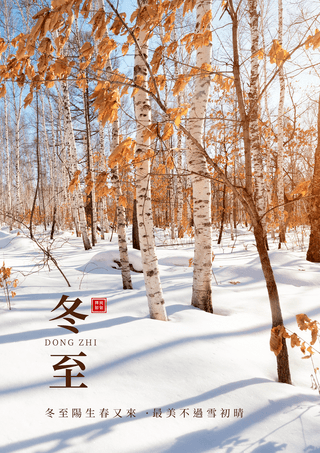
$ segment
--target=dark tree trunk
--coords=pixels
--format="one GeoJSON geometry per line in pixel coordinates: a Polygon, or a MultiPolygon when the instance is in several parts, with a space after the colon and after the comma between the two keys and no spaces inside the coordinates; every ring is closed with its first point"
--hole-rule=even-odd
{"type": "Polygon", "coordinates": [[[132,240],[133,248],[139,250],[140,250],[139,233],[138,227],[137,210],[137,203],[136,199],[134,199],[133,210],[133,217],[132,236],[132,240]]]}
{"type": "Polygon", "coordinates": [[[226,205],[226,186],[224,183],[223,190],[222,209],[221,215],[220,228],[219,235],[218,239],[217,244],[220,244],[222,239],[223,230],[225,217],[226,205]]]}
{"type": "Polygon", "coordinates": [[[55,227],[56,221],[56,206],[54,206],[53,214],[53,218],[51,231],[50,238],[52,240],[54,236],[55,227]]]}
{"type": "Polygon", "coordinates": [[[309,246],[307,253],[306,259],[311,262],[320,263],[320,99],[319,97],[318,116],[318,140],[315,155],[314,172],[313,176],[311,189],[311,193],[313,197],[309,205],[309,216],[311,228],[309,246]]]}
{"type": "MultiPolygon", "coordinates": [[[[254,228],[254,235],[255,237],[260,260],[266,283],[269,299],[272,317],[272,327],[280,326],[283,325],[283,321],[277,287],[266,246],[263,228],[260,221],[257,221],[254,228]]],[[[288,354],[285,337],[282,340],[282,349],[280,353],[277,357],[277,361],[278,381],[283,383],[292,384],[291,379],[288,354]]]]}

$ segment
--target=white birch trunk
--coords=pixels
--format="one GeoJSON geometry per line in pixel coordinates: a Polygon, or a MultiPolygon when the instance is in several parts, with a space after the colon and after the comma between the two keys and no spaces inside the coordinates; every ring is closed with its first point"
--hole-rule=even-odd
{"type": "MultiPolygon", "coordinates": [[[[167,319],[160,279],[157,257],[155,251],[155,243],[153,231],[153,224],[151,202],[150,177],[149,173],[150,167],[150,159],[143,159],[136,167],[136,185],[137,211],[139,230],[139,236],[145,285],[147,295],[150,317],[159,320],[167,320],[167,319]]],[[[142,134],[145,127],[151,125],[151,108],[148,94],[140,89],[134,96],[135,117],[137,122],[136,140],[137,144],[136,155],[138,157],[144,154],[150,146],[150,140],[146,143],[144,143],[142,134]]],[[[134,71],[134,77],[141,75],[144,79],[143,85],[147,89],[147,68],[137,46],[135,50],[134,71]]],[[[148,59],[148,41],[144,42],[146,37],[146,33],[143,29],[139,34],[138,38],[138,42],[145,58],[148,59]]]]}
{"type": "MultiPolygon", "coordinates": [[[[118,164],[112,170],[112,175],[111,180],[115,188],[116,194],[117,215],[118,239],[120,258],[122,278],[123,285],[123,289],[133,289],[131,278],[129,260],[126,237],[126,228],[125,209],[121,201],[120,197],[122,197],[122,191],[119,178],[118,169],[118,164]]],[[[112,129],[112,140],[111,153],[119,143],[119,127],[118,120],[113,122],[112,129]]]]}
{"type": "Polygon", "coordinates": [[[12,216],[11,218],[12,210],[12,195],[11,186],[10,163],[9,140],[9,129],[8,116],[7,99],[7,95],[5,95],[4,98],[5,132],[5,140],[6,162],[6,179],[7,201],[7,210],[10,216],[9,219],[10,230],[12,226],[12,216]]]}
{"type": "MultiPolygon", "coordinates": [[[[285,89],[285,85],[283,65],[279,69],[279,77],[280,91],[277,124],[277,190],[279,210],[279,248],[281,248],[281,243],[285,243],[285,230],[284,207],[284,182],[283,159],[283,123],[284,107],[285,89]]],[[[278,40],[281,46],[283,43],[283,9],[282,0],[278,0],[278,19],[279,23],[278,40]]]]}
{"type": "Polygon", "coordinates": [[[250,87],[249,97],[250,105],[250,135],[252,160],[254,171],[254,197],[257,210],[260,217],[264,214],[265,209],[264,188],[264,181],[263,162],[260,144],[259,127],[258,121],[259,115],[259,63],[258,54],[259,48],[259,32],[258,23],[259,15],[257,11],[257,0],[250,0],[249,3],[250,27],[251,35],[251,64],[250,87]]]}
{"type": "Polygon", "coordinates": [[[176,190],[177,196],[177,220],[178,234],[178,238],[184,237],[183,236],[182,218],[183,212],[183,195],[182,174],[183,170],[182,163],[182,142],[181,133],[179,133],[177,139],[177,149],[178,147],[177,154],[177,186],[176,190]]]}
{"type": "MultiPolygon", "coordinates": [[[[101,239],[105,238],[104,233],[109,233],[110,229],[109,224],[107,212],[107,201],[105,196],[100,198],[98,205],[98,214],[100,223],[101,233],[101,239]]],[[[104,161],[105,157],[104,134],[104,128],[101,122],[99,122],[99,150],[100,154],[99,165],[98,171],[101,172],[105,169],[105,165],[104,161]]]]}
{"type": "MultiPolygon", "coordinates": [[[[64,114],[65,126],[65,134],[67,147],[69,151],[69,162],[70,168],[71,178],[73,178],[75,173],[78,169],[77,158],[77,154],[74,135],[73,131],[70,107],[69,94],[67,84],[64,80],[61,84],[62,88],[62,98],[64,114]]],[[[74,203],[74,207],[77,208],[79,215],[79,226],[81,233],[85,250],[91,249],[90,241],[87,234],[86,221],[83,197],[80,188],[75,188],[72,198],[74,203]]]]}
{"type": "Polygon", "coordinates": [[[92,243],[93,247],[97,242],[97,221],[96,206],[95,183],[95,173],[91,143],[91,129],[90,124],[89,105],[89,101],[88,88],[83,94],[84,110],[85,114],[86,130],[86,143],[87,151],[88,167],[88,171],[90,174],[92,185],[92,187],[89,198],[91,202],[91,223],[92,243]]]}
{"type": "MultiPolygon", "coordinates": [[[[211,188],[210,179],[205,177],[208,172],[206,160],[202,153],[188,140],[187,155],[188,170],[197,174],[192,174],[193,200],[193,212],[195,239],[193,282],[192,297],[192,305],[207,312],[213,313],[212,302],[212,291],[211,287],[212,275],[212,248],[211,207],[211,188]]],[[[189,131],[198,142],[203,144],[204,122],[210,88],[210,77],[203,77],[197,76],[195,82],[194,93],[191,102],[191,106],[189,118],[189,131]]],[[[203,46],[197,49],[196,62],[196,66],[200,67],[204,64],[211,64],[212,43],[207,46],[203,46]]],[[[212,0],[198,0],[196,13],[197,17],[197,21],[196,32],[200,29],[201,20],[206,13],[211,10],[212,4],[212,0]]]]}
{"type": "Polygon", "coordinates": [[[16,203],[15,210],[17,215],[21,214],[21,183],[20,162],[20,123],[22,103],[22,96],[23,90],[21,89],[19,94],[18,107],[16,106],[15,99],[15,87],[14,82],[12,86],[13,90],[14,103],[15,119],[15,174],[16,196],[16,203]]]}

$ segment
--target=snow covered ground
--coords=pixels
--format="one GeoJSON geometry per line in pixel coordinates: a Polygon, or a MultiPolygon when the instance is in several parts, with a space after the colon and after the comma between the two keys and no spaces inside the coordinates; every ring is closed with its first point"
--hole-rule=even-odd
{"type": "MultiPolygon", "coordinates": [[[[113,260],[118,259],[117,239],[101,241],[93,250],[83,251],[82,240],[69,233],[58,234],[52,251],[71,284],[69,289],[59,272],[50,263],[50,271],[41,265],[42,255],[32,241],[17,232],[2,228],[0,232],[0,261],[11,267],[19,282],[10,312],[0,292],[0,378],[0,453],[20,452],[29,453],[52,452],[75,453],[194,453],[217,452],[231,453],[320,452],[320,397],[318,391],[311,389],[312,361],[303,359],[300,350],[289,348],[291,371],[294,386],[276,383],[276,358],[269,348],[271,317],[265,284],[252,234],[243,228],[239,229],[237,239],[231,242],[229,233],[224,236],[222,246],[217,246],[214,234],[213,290],[214,314],[208,314],[190,306],[193,267],[188,266],[194,250],[186,239],[184,244],[157,248],[160,270],[169,323],[149,319],[142,272],[132,272],[134,290],[122,290],[121,274],[113,260]],[[79,298],[82,302],[75,312],[88,315],[84,320],[77,319],[74,325],[80,332],[74,333],[59,325],[72,325],[64,319],[50,320],[65,312],[61,307],[53,311],[64,294],[71,300],[79,298]],[[107,313],[91,313],[91,298],[108,298],[107,313]],[[52,369],[60,362],[60,369],[52,369]]],[[[320,320],[320,265],[305,261],[306,248],[297,233],[291,233],[286,250],[277,250],[277,244],[270,241],[270,255],[278,285],[286,328],[301,334],[294,319],[297,313],[307,313],[310,318],[320,320]]],[[[140,253],[130,248],[130,258],[134,268],[141,271],[140,253]]],[[[168,245],[171,241],[157,230],[157,245],[168,245]]],[[[309,341],[311,336],[305,332],[304,337],[309,341]]]]}

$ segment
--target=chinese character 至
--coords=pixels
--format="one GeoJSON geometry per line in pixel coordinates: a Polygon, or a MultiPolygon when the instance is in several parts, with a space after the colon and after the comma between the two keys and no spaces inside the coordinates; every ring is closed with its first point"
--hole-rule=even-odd
{"type": "Polygon", "coordinates": [[[85,370],[85,366],[80,360],[71,359],[71,357],[87,356],[82,352],[78,355],[51,355],[52,358],[53,356],[60,357],[64,357],[57,364],[53,365],[54,371],[61,370],[65,370],[66,374],[65,376],[53,376],[56,378],[65,378],[65,386],[50,386],[50,388],[88,388],[83,382],[80,386],[71,386],[71,378],[81,377],[85,377],[81,372],[76,375],[71,375],[71,368],[79,366],[81,370],[85,370]],[[73,360],[75,363],[66,364],[69,360],[73,360]]]}
{"type": "Polygon", "coordinates": [[[60,413],[59,417],[62,418],[68,418],[68,409],[66,408],[62,408],[64,409],[59,409],[59,415],[60,413]]]}

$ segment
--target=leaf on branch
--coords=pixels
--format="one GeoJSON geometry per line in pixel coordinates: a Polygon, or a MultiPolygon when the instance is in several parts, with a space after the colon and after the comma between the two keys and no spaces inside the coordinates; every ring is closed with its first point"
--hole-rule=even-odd
{"type": "Polygon", "coordinates": [[[127,205],[127,200],[125,196],[123,195],[122,194],[119,198],[119,202],[120,206],[123,206],[125,208],[127,205]]]}
{"type": "Polygon", "coordinates": [[[270,347],[271,351],[275,353],[276,356],[281,352],[282,348],[282,338],[290,338],[290,336],[283,325],[279,325],[277,326],[272,328],[271,330],[270,347]]]}
{"type": "Polygon", "coordinates": [[[216,84],[220,86],[220,88],[226,91],[227,92],[229,92],[232,87],[234,83],[234,79],[230,77],[224,77],[220,74],[216,74],[213,80],[216,84]]]}
{"type": "Polygon", "coordinates": [[[296,346],[300,346],[301,344],[300,340],[296,333],[293,333],[291,336],[291,346],[292,348],[296,346]]]}
{"type": "Polygon", "coordinates": [[[129,49],[129,45],[127,42],[123,44],[122,47],[122,54],[124,57],[127,53],[129,49]]]}
{"type": "Polygon", "coordinates": [[[178,41],[175,41],[171,42],[169,46],[167,48],[167,56],[169,57],[173,54],[174,54],[178,46],[178,41]]]}
{"type": "Polygon", "coordinates": [[[312,46],[314,50],[320,46],[320,32],[317,28],[314,35],[309,35],[305,44],[306,48],[307,49],[312,46]]]}
{"type": "Polygon", "coordinates": [[[193,10],[196,4],[196,0],[185,0],[184,3],[183,14],[183,18],[188,12],[193,10]]]}
{"type": "Polygon", "coordinates": [[[150,140],[154,140],[158,135],[159,134],[159,130],[158,123],[153,123],[144,129],[142,134],[143,136],[143,141],[146,142],[150,139],[150,140]]]}
{"type": "Polygon", "coordinates": [[[112,39],[107,36],[99,43],[98,48],[99,53],[102,57],[105,63],[106,63],[108,58],[109,58],[110,54],[113,50],[117,48],[117,43],[112,39]]]}
{"type": "Polygon", "coordinates": [[[31,104],[33,99],[33,92],[31,91],[26,97],[24,100],[24,108],[25,108],[31,104]]]}
{"type": "Polygon", "coordinates": [[[110,155],[108,160],[108,164],[110,168],[114,168],[116,164],[117,165],[121,158],[123,158],[127,161],[133,159],[136,145],[135,141],[129,137],[124,140],[114,149],[110,155]]]}
{"type": "Polygon", "coordinates": [[[307,195],[311,186],[311,180],[306,180],[308,181],[303,181],[297,185],[295,189],[292,191],[290,195],[293,195],[300,194],[303,196],[307,195]]]}
{"type": "Polygon", "coordinates": [[[91,193],[94,186],[94,183],[92,179],[92,172],[91,174],[90,170],[85,178],[85,182],[86,186],[85,188],[85,192],[88,196],[91,193]]]}
{"type": "Polygon", "coordinates": [[[89,42],[85,42],[87,43],[84,43],[79,52],[79,58],[81,58],[90,59],[93,53],[94,49],[94,48],[89,42]]]}
{"type": "MultiPolygon", "coordinates": [[[[110,28],[110,29],[115,35],[119,35],[123,30],[126,31],[126,29],[123,24],[121,20],[118,16],[116,16],[112,25],[110,28]]],[[[126,13],[121,13],[119,14],[122,19],[125,20],[126,16],[126,13]]]]}
{"type": "Polygon", "coordinates": [[[175,20],[176,11],[174,10],[166,19],[163,25],[164,29],[166,33],[171,32],[174,26],[175,20]]]}
{"type": "Polygon", "coordinates": [[[86,75],[83,73],[79,73],[77,77],[76,84],[82,91],[85,91],[87,89],[88,85],[86,75]]]}
{"type": "Polygon", "coordinates": [[[201,65],[200,70],[200,78],[210,77],[212,72],[213,72],[213,69],[211,65],[207,63],[205,63],[201,65]]]}
{"type": "Polygon", "coordinates": [[[68,191],[70,191],[72,194],[74,191],[78,186],[80,182],[80,176],[81,172],[82,171],[78,170],[74,173],[74,176],[70,183],[69,182],[68,191]]]}
{"type": "Polygon", "coordinates": [[[85,1],[81,10],[81,14],[85,17],[83,18],[88,18],[90,12],[92,0],[85,0],[85,1]]]}
{"type": "Polygon", "coordinates": [[[162,139],[163,141],[167,140],[173,135],[174,131],[173,125],[170,123],[166,123],[163,134],[162,139]]]}
{"type": "Polygon", "coordinates": [[[6,93],[6,88],[5,84],[1,84],[3,85],[0,85],[0,98],[4,97],[6,93]]]}
{"type": "Polygon", "coordinates": [[[182,91],[183,91],[186,86],[190,80],[191,79],[190,75],[189,75],[182,74],[178,75],[177,79],[173,88],[173,95],[176,96],[182,91]]]}
{"type": "Polygon", "coordinates": [[[312,321],[314,322],[309,323],[309,330],[311,330],[311,334],[312,338],[310,343],[311,345],[315,344],[316,341],[318,337],[318,325],[317,321],[312,321]]]}
{"type": "Polygon", "coordinates": [[[155,74],[158,72],[160,65],[162,61],[163,55],[165,48],[164,46],[160,46],[156,48],[154,52],[153,57],[150,63],[152,67],[153,73],[155,74]]]}
{"type": "Polygon", "coordinates": [[[270,51],[268,55],[270,57],[270,61],[271,63],[275,63],[278,67],[284,62],[289,59],[290,59],[290,54],[279,44],[278,40],[273,40],[273,44],[270,51]]]}
{"type": "Polygon", "coordinates": [[[298,314],[297,316],[296,314],[296,319],[298,326],[300,330],[307,330],[308,328],[308,323],[312,320],[305,314],[298,314]]]}
{"type": "Polygon", "coordinates": [[[53,50],[54,52],[54,48],[52,45],[50,38],[44,37],[46,38],[43,38],[38,48],[38,52],[45,54],[52,54],[53,50]]]}
{"type": "Polygon", "coordinates": [[[211,8],[202,18],[200,26],[200,30],[203,31],[205,31],[208,27],[210,24],[212,20],[212,13],[211,8]]]}
{"type": "Polygon", "coordinates": [[[174,169],[174,160],[172,156],[170,154],[167,158],[166,164],[167,168],[167,169],[172,170],[174,169]]]}
{"type": "Polygon", "coordinates": [[[259,60],[262,60],[264,56],[264,51],[262,47],[261,49],[259,49],[256,53],[251,56],[251,58],[258,57],[259,60]]]}
{"type": "Polygon", "coordinates": [[[169,114],[171,120],[173,120],[176,126],[179,127],[181,121],[181,117],[186,115],[190,107],[190,104],[186,103],[182,104],[181,105],[181,106],[177,108],[167,109],[167,112],[165,113],[169,114]]]}

